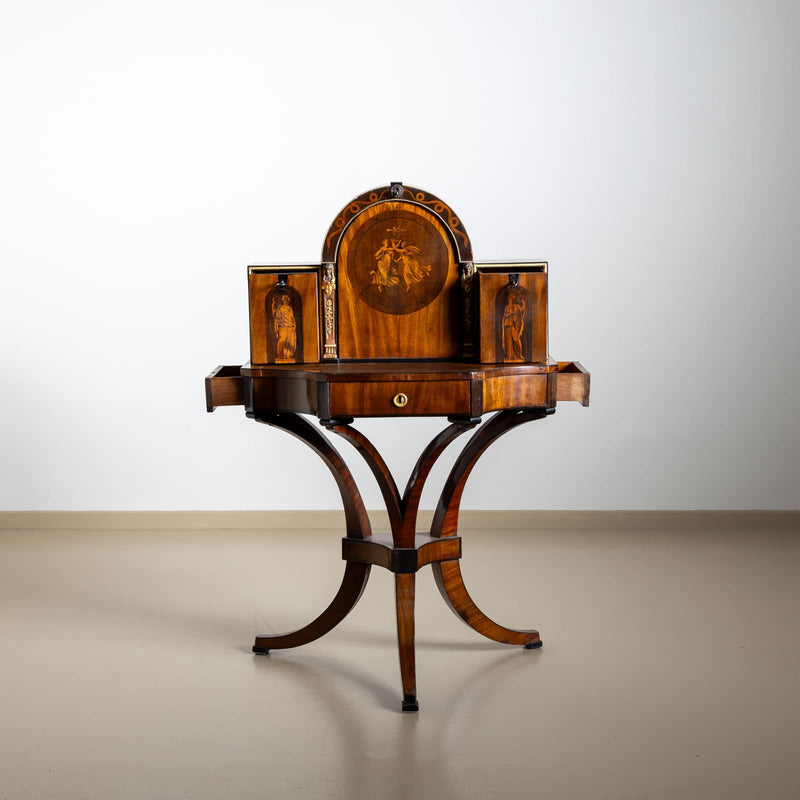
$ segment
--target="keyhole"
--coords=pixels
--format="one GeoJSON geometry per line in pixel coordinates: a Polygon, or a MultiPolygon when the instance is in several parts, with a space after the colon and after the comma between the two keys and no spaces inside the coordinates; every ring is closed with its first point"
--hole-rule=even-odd
{"type": "Polygon", "coordinates": [[[398,393],[393,397],[392,401],[395,406],[399,408],[406,406],[408,399],[407,395],[403,393],[398,393]]]}

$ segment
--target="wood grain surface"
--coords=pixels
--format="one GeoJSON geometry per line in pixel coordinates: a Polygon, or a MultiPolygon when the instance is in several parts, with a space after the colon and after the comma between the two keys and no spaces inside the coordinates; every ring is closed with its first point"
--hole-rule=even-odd
{"type": "Polygon", "coordinates": [[[330,412],[332,416],[372,416],[469,415],[471,406],[470,380],[454,381],[408,381],[370,382],[360,381],[331,383],[330,388],[330,412]]]}

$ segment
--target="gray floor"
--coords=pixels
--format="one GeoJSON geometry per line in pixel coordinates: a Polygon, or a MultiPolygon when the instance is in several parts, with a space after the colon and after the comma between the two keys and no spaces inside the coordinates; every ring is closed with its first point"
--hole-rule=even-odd
{"type": "Polygon", "coordinates": [[[260,534],[236,532],[12,532],[0,532],[0,797],[8,800],[152,798],[540,798],[789,799],[800,797],[800,534],[789,532],[510,532],[465,534],[463,572],[474,599],[489,616],[510,627],[538,627],[546,644],[539,652],[493,645],[462,624],[442,603],[427,567],[418,574],[417,664],[420,714],[399,714],[401,696],[395,643],[392,575],[377,568],[356,611],[327,637],[303,648],[260,657],[250,654],[253,634],[285,631],[303,625],[323,609],[336,591],[342,570],[338,537],[311,531],[260,534]]]}

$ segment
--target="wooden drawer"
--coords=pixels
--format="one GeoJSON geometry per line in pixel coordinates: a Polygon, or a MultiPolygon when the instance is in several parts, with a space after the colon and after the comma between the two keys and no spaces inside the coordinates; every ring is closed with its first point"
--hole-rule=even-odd
{"type": "Polygon", "coordinates": [[[543,373],[538,375],[513,376],[487,377],[483,383],[483,412],[486,413],[509,408],[521,408],[546,407],[553,404],[552,399],[552,392],[548,399],[548,374],[543,373]]]}
{"type": "Polygon", "coordinates": [[[207,411],[212,412],[217,406],[226,406],[243,405],[244,401],[243,394],[243,379],[240,374],[241,366],[218,366],[205,380],[207,411]]]}
{"type": "Polygon", "coordinates": [[[578,362],[558,362],[556,401],[578,401],[584,406],[589,406],[590,380],[590,373],[578,362]]]}
{"type": "Polygon", "coordinates": [[[469,415],[471,407],[471,382],[467,380],[411,381],[331,382],[329,386],[330,417],[349,416],[404,416],[427,415],[469,415]]]}

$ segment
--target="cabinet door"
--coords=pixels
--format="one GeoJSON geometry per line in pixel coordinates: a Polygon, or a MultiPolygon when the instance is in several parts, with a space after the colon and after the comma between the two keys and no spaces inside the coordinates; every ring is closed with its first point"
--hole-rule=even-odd
{"type": "Polygon", "coordinates": [[[248,271],[249,288],[251,360],[252,365],[313,363],[319,361],[318,296],[318,267],[305,269],[274,267],[250,267],[248,271]]]}
{"type": "Polygon", "coordinates": [[[546,265],[518,265],[510,264],[497,267],[478,268],[478,289],[480,344],[480,361],[484,363],[542,363],[547,361],[547,278],[546,265]]]}

